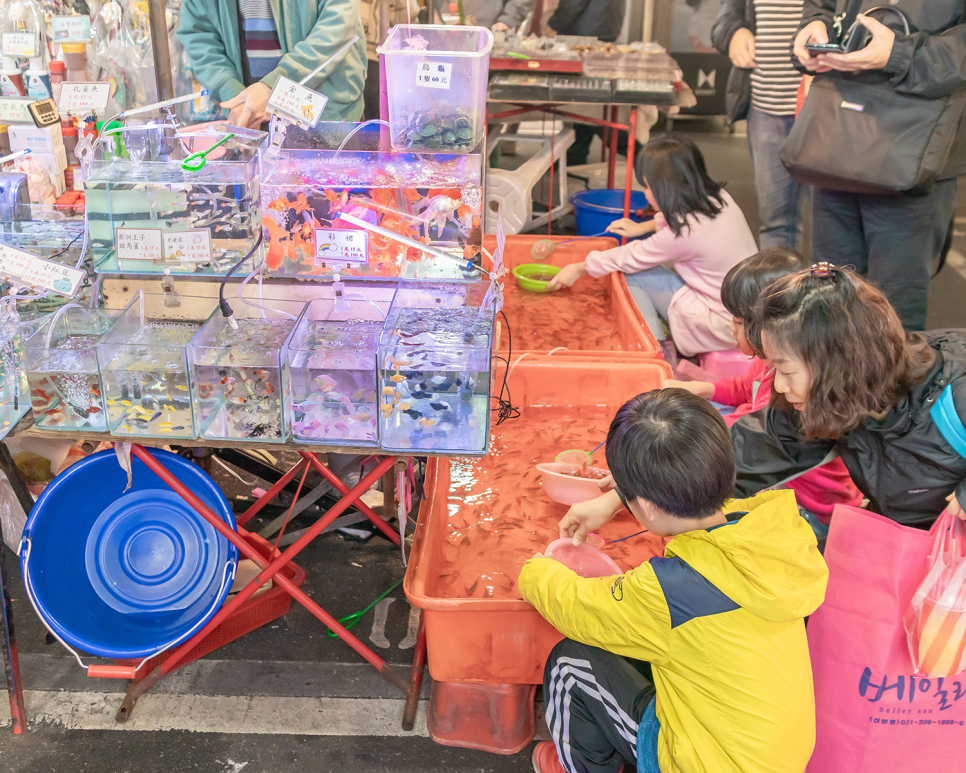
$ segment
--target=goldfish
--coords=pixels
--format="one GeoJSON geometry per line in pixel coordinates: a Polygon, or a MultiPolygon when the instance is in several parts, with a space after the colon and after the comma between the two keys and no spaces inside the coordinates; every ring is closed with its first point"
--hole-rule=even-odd
{"type": "Polygon", "coordinates": [[[393,395],[394,391],[393,387],[387,386],[382,389],[382,394],[385,395],[393,395]]]}
{"type": "Polygon", "coordinates": [[[453,200],[461,200],[462,194],[460,190],[455,188],[449,188],[445,189],[428,189],[427,197],[431,199],[437,196],[444,196],[453,200]]]}
{"type": "Polygon", "coordinates": [[[267,209],[275,211],[282,211],[293,207],[293,202],[289,202],[284,194],[277,199],[268,204],[267,209]]]}
{"type": "Polygon", "coordinates": [[[419,202],[423,198],[421,194],[414,188],[403,188],[403,194],[405,198],[414,203],[419,202]]]}
{"type": "Polygon", "coordinates": [[[307,197],[305,193],[299,193],[292,207],[295,211],[297,215],[311,208],[307,200],[307,197]]]}
{"type": "Polygon", "coordinates": [[[274,221],[273,217],[264,217],[262,222],[269,232],[269,246],[266,252],[266,266],[269,271],[277,271],[281,266],[285,257],[285,252],[282,242],[288,235],[287,231],[274,221]]]}
{"type": "Polygon", "coordinates": [[[390,380],[396,383],[399,383],[406,380],[405,377],[399,374],[397,374],[390,377],[390,380]]]}

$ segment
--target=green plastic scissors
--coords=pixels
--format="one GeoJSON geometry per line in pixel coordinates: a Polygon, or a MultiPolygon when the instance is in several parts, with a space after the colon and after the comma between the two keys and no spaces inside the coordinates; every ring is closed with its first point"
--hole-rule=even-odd
{"type": "Polygon", "coordinates": [[[181,163],[182,169],[189,172],[200,171],[208,163],[205,156],[237,135],[233,133],[227,135],[207,149],[192,154],[186,157],[181,163]]]}

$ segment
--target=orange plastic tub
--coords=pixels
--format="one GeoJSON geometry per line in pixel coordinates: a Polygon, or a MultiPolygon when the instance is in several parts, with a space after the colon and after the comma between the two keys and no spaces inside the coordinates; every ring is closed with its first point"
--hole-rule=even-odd
{"type": "MultiPolygon", "coordinates": [[[[513,352],[547,351],[561,347],[572,350],[638,352],[652,358],[659,357],[660,348],[630,295],[623,274],[616,272],[601,278],[584,277],[571,288],[550,293],[535,293],[522,290],[509,273],[504,278],[504,311],[509,322],[513,352]]],[[[582,261],[590,251],[612,248],[618,244],[615,238],[599,237],[560,245],[548,259],[541,262],[547,265],[563,266],[582,261]]],[[[508,272],[516,265],[535,262],[530,256],[531,247],[537,242],[548,237],[535,235],[515,235],[507,237],[504,264],[508,272]]],[[[491,252],[496,248],[495,237],[488,234],[484,239],[484,247],[491,252]]],[[[501,349],[507,350],[509,341],[505,332],[501,339],[501,349]]],[[[551,239],[561,242],[574,237],[560,236],[551,239]]]]}
{"type": "MultiPolygon", "coordinates": [[[[662,385],[667,377],[667,363],[650,360],[625,361],[536,357],[519,362],[507,378],[513,404],[521,409],[521,417],[491,428],[490,454],[480,459],[431,459],[404,587],[410,602],[424,611],[430,672],[436,681],[502,684],[539,684],[549,650],[562,636],[517,593],[516,580],[525,560],[558,537],[557,525],[568,508],[545,497],[536,463],[552,460],[558,451],[574,448],[590,450],[604,439],[614,413],[629,397],[662,385]]],[[[648,533],[606,548],[608,554],[624,571],[662,553],[664,541],[648,533]]],[[[641,530],[636,521],[624,512],[599,531],[604,539],[615,540],[641,530]]],[[[502,383],[502,364],[494,374],[497,383],[502,383]]],[[[598,452],[594,465],[603,466],[605,457],[598,452]]]]}

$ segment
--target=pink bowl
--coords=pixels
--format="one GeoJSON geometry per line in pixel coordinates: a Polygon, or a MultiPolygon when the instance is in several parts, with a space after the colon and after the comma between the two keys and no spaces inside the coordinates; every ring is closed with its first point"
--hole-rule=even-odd
{"type": "Polygon", "coordinates": [[[544,551],[545,555],[555,559],[585,578],[605,577],[623,574],[619,566],[610,558],[590,542],[594,541],[603,545],[603,540],[592,534],[578,546],[574,547],[570,538],[559,539],[552,542],[544,551]]]}
{"type": "MultiPolygon", "coordinates": [[[[572,471],[576,469],[574,465],[557,463],[543,463],[537,465],[537,469],[543,474],[543,485],[545,492],[550,499],[561,504],[570,505],[596,498],[604,493],[597,485],[599,481],[595,479],[578,478],[571,475],[561,474],[565,471],[572,471]]],[[[601,468],[590,467],[589,469],[607,472],[601,468]]]]}

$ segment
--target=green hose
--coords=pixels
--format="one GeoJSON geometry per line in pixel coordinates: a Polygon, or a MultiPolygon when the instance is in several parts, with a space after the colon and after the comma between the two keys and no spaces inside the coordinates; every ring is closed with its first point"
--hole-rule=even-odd
{"type": "MultiPolygon", "coordinates": [[[[378,596],[375,600],[362,610],[343,617],[337,621],[347,629],[352,629],[361,619],[367,613],[381,601],[388,596],[402,584],[403,579],[400,579],[387,590],[378,596]]],[[[333,638],[337,638],[338,634],[327,628],[327,635],[333,638]]]]}

